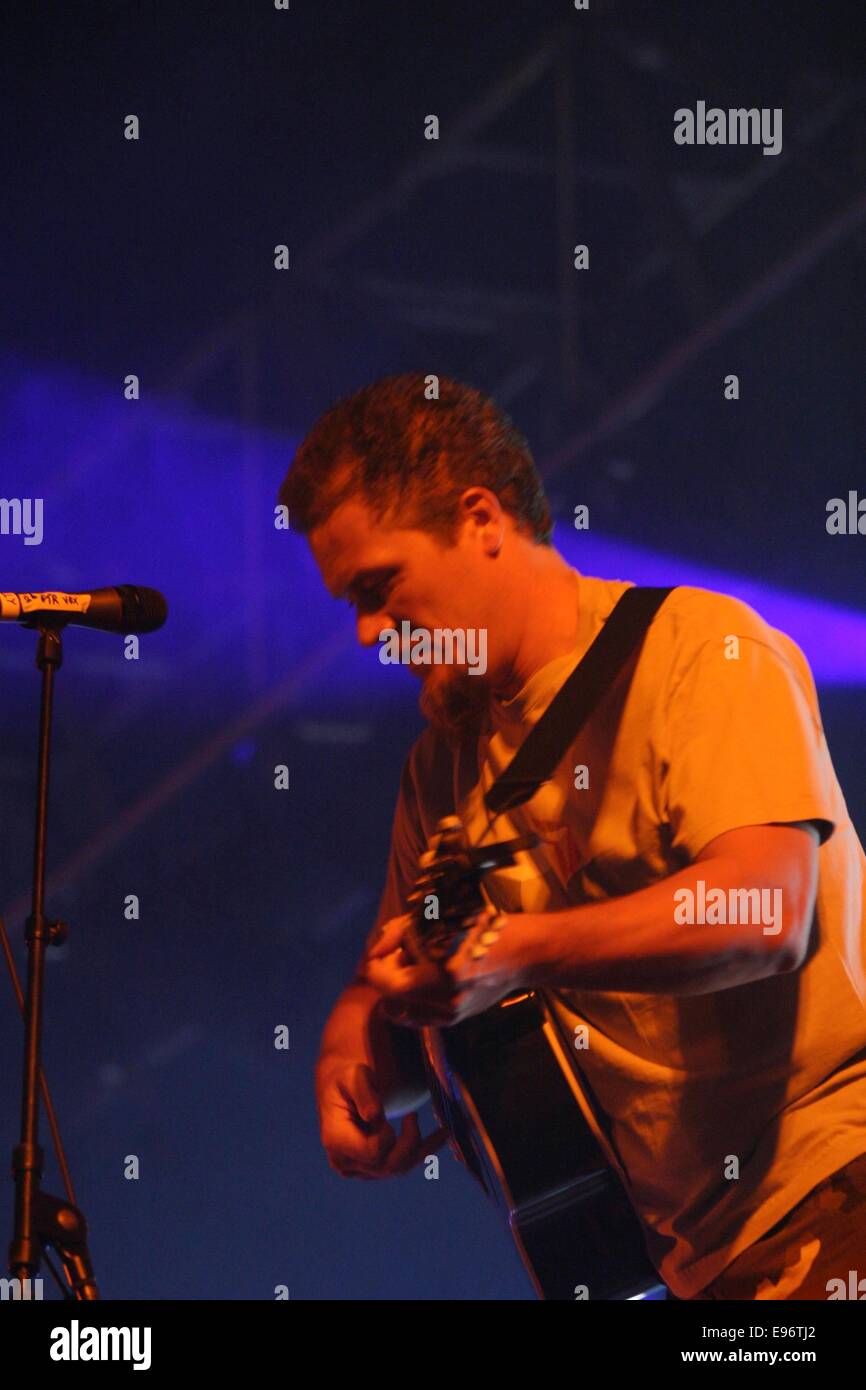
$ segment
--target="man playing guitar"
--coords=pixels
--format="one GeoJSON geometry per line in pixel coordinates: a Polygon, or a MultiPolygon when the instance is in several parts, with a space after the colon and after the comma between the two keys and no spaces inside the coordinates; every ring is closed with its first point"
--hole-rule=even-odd
{"type": "Polygon", "coordinates": [[[866,862],[829,757],[810,669],[800,649],[739,599],[685,585],[672,590],[652,620],[627,682],[615,680],[552,775],[527,802],[492,819],[484,798],[604,626],[629,583],[582,575],[552,547],[549,508],[527,444],[490,399],[456,382],[411,373],[381,381],[336,404],[304,439],[278,496],[309,543],[329,593],[355,607],[359,642],[372,647],[386,631],[485,633],[486,670],[448,661],[415,666],[428,725],[407,756],[397,802],[385,890],[368,946],[326,1025],[316,1077],[322,1138],[331,1166],[344,1175],[371,1179],[407,1172],[443,1141],[442,1131],[422,1137],[414,1110],[425,1096],[407,1072],[399,1134],[384,1113],[400,1047],[421,1028],[448,1031],[522,991],[538,992],[599,1115],[598,1142],[626,1188],[655,1270],[677,1298],[832,1298],[835,1280],[866,1267],[866,862]],[[529,836],[534,844],[486,879],[487,902],[467,918],[459,946],[444,960],[407,952],[407,902],[442,819],[457,816],[471,846],[529,836]]]}

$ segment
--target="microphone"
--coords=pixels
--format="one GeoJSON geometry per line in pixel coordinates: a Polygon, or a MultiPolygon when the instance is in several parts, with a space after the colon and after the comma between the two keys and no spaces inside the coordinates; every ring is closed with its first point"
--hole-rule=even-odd
{"type": "Polygon", "coordinates": [[[126,635],[156,631],[166,620],[168,611],[165,597],[157,590],[141,586],[122,585],[114,587],[106,587],[74,594],[54,591],[23,593],[0,592],[0,621],[15,621],[31,629],[41,623],[56,626],[77,625],[126,635]]]}

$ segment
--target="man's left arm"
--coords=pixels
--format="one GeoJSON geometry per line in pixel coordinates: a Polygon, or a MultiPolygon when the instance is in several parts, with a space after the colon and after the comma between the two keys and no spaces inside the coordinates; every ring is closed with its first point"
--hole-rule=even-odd
{"type": "Polygon", "coordinates": [[[808,948],[817,887],[819,831],[811,823],[745,826],[717,836],[686,868],[642,890],[601,903],[508,919],[509,943],[502,932],[502,966],[512,956],[516,985],[675,994],[709,993],[801,967],[808,948]],[[689,912],[689,905],[705,903],[715,889],[725,909],[713,915],[730,917],[729,904],[752,904],[749,922],[687,920],[708,912],[689,912]]]}
{"type": "Polygon", "coordinates": [[[799,968],[808,950],[817,884],[819,831],[808,822],[741,827],[719,835],[700,852],[692,865],[646,888],[618,898],[552,912],[508,914],[493,944],[478,956],[474,951],[491,926],[486,915],[441,972],[429,966],[411,966],[400,960],[400,924],[371,951],[365,972],[406,1024],[446,1026],[483,1011],[505,995],[519,989],[551,988],[692,995],[714,992],[799,968]],[[682,890],[704,904],[712,890],[720,890],[728,904],[731,890],[757,890],[757,895],[736,900],[758,903],[757,922],[689,922],[682,890]]]}

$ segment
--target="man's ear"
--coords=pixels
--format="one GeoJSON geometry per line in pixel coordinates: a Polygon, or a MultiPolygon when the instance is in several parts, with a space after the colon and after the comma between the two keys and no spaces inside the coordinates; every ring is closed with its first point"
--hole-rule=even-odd
{"type": "Polygon", "coordinates": [[[497,495],[489,489],[480,485],[476,485],[466,489],[459,499],[458,507],[462,520],[471,520],[478,531],[484,554],[494,557],[498,554],[502,547],[505,535],[505,514],[497,495]]]}

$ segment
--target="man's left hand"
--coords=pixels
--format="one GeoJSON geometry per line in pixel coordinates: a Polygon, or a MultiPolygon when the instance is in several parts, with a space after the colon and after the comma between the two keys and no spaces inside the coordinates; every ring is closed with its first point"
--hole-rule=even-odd
{"type": "Polygon", "coordinates": [[[394,1022],[409,1027],[435,1026],[447,1027],[487,1010],[508,994],[525,986],[518,942],[521,937],[520,925],[528,925],[522,915],[507,917],[491,908],[485,908],[468,920],[470,929],[457,951],[442,963],[426,962],[411,964],[401,945],[408,925],[408,917],[397,917],[387,923],[380,938],[368,951],[364,977],[383,994],[385,1014],[394,1022]],[[489,939],[482,954],[478,954],[485,936],[489,939]],[[498,922],[501,930],[491,939],[498,922]]]}

